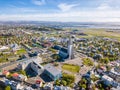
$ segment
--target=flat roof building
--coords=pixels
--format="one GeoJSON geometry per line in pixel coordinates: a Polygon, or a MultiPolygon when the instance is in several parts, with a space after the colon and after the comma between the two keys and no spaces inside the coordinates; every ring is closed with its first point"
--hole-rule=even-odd
{"type": "Polygon", "coordinates": [[[53,80],[55,81],[56,80],[62,77],[62,74],[61,70],[56,69],[55,67],[50,64],[48,64],[44,66],[45,71],[43,72],[46,74],[53,80]]]}

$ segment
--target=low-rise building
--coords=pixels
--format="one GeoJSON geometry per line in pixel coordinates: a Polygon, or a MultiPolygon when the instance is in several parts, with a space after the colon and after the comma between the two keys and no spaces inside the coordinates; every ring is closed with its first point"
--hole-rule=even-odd
{"type": "Polygon", "coordinates": [[[44,90],[53,90],[53,84],[49,83],[44,85],[44,90]]]}
{"type": "Polygon", "coordinates": [[[106,75],[103,75],[102,77],[102,81],[103,80],[105,85],[108,85],[106,86],[112,85],[113,81],[114,80],[110,77],[106,75]]]}
{"type": "Polygon", "coordinates": [[[45,70],[44,73],[50,77],[51,79],[55,81],[56,80],[62,77],[62,72],[61,71],[57,69],[53,66],[50,64],[46,64],[48,65],[44,66],[45,70]]]}
{"type": "Polygon", "coordinates": [[[42,81],[38,80],[36,80],[36,86],[38,87],[42,87],[43,84],[42,81]]]}
{"type": "Polygon", "coordinates": [[[22,60],[19,60],[18,62],[18,66],[16,66],[20,69],[25,70],[28,66],[28,64],[29,66],[31,62],[35,62],[39,64],[40,63],[42,63],[42,58],[39,57],[39,56],[35,56],[37,57],[26,58],[22,60]]]}
{"type": "Polygon", "coordinates": [[[13,90],[23,90],[24,87],[19,83],[14,81],[11,81],[7,79],[4,79],[4,83],[7,85],[9,85],[12,89],[13,90]]]}
{"type": "Polygon", "coordinates": [[[19,48],[18,44],[11,44],[10,49],[11,47],[13,51],[15,51],[20,50],[20,46],[19,48]]]}
{"type": "Polygon", "coordinates": [[[10,47],[4,46],[0,46],[0,51],[8,50],[9,48],[10,47]]]}
{"type": "Polygon", "coordinates": [[[12,78],[17,79],[15,80],[26,81],[27,80],[27,76],[25,76],[21,74],[14,73],[13,75],[12,73],[12,78]]]}
{"type": "Polygon", "coordinates": [[[54,90],[70,90],[70,87],[64,86],[56,86],[55,85],[54,90]]]}
{"type": "Polygon", "coordinates": [[[38,63],[33,61],[33,62],[30,63],[30,67],[39,75],[43,73],[44,69],[43,66],[42,66],[38,63]]]}

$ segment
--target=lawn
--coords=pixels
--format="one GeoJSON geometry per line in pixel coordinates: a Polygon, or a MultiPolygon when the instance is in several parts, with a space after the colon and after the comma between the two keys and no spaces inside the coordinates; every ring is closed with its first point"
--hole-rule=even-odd
{"type": "Polygon", "coordinates": [[[83,60],[83,64],[87,66],[93,66],[94,65],[93,61],[88,58],[84,58],[83,60]]]}
{"type": "Polygon", "coordinates": [[[78,73],[80,69],[80,67],[76,65],[68,64],[64,64],[62,67],[63,70],[67,70],[74,73],[78,73]]]}
{"type": "Polygon", "coordinates": [[[25,49],[21,49],[17,51],[18,56],[19,55],[27,53],[26,52],[26,50],[25,49]]]}
{"type": "Polygon", "coordinates": [[[84,31],[86,32],[85,33],[89,35],[90,36],[101,36],[111,38],[116,39],[120,41],[120,33],[114,32],[106,32],[106,30],[104,29],[88,29],[84,31]]]}
{"type": "Polygon", "coordinates": [[[0,57],[0,64],[2,62],[6,62],[6,58],[4,57],[0,57]]]}
{"type": "MultiPolygon", "coordinates": [[[[116,32],[114,29],[114,32],[107,32],[107,29],[101,29],[91,28],[93,29],[89,28],[85,28],[84,30],[83,28],[83,32],[89,36],[84,36],[78,35],[79,38],[86,38],[95,37],[99,36],[106,37],[118,40],[119,42],[120,40],[120,32],[119,34],[116,29],[116,32]]],[[[79,30],[81,30],[81,28],[76,28],[79,30]]]]}

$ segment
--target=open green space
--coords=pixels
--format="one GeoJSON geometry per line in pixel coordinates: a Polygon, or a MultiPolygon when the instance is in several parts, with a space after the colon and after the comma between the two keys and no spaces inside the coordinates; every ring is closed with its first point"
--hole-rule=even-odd
{"type": "Polygon", "coordinates": [[[74,73],[78,73],[80,69],[80,67],[76,65],[68,64],[64,64],[62,67],[63,70],[67,70],[74,73]]]}
{"type": "Polygon", "coordinates": [[[99,36],[106,37],[118,40],[120,41],[120,33],[113,31],[115,32],[109,32],[104,29],[89,29],[85,30],[85,33],[89,35],[87,36],[99,36]]]}
{"type": "Polygon", "coordinates": [[[93,64],[93,60],[92,62],[89,58],[84,58],[83,60],[83,64],[87,66],[93,66],[94,62],[93,64]]]}
{"type": "MultiPolygon", "coordinates": [[[[109,32],[109,29],[106,29],[102,28],[104,29],[100,28],[74,28],[81,31],[85,33],[86,34],[88,34],[86,36],[78,35],[79,38],[85,38],[96,37],[100,37],[98,36],[103,37],[107,37],[113,39],[119,40],[120,42],[120,32],[117,31],[119,30],[112,30],[112,32],[109,32]]],[[[73,30],[74,29],[66,28],[68,29],[63,29],[69,31],[73,30]]]]}
{"type": "Polygon", "coordinates": [[[27,53],[26,52],[26,50],[24,49],[19,49],[21,50],[17,50],[17,54],[19,55],[27,53]]]}
{"type": "Polygon", "coordinates": [[[73,87],[73,84],[75,80],[75,76],[73,75],[68,74],[64,73],[63,72],[61,80],[56,80],[55,84],[60,86],[61,85],[73,87]]]}
{"type": "Polygon", "coordinates": [[[33,45],[40,48],[43,48],[40,44],[36,43],[33,44],[33,45]]]}

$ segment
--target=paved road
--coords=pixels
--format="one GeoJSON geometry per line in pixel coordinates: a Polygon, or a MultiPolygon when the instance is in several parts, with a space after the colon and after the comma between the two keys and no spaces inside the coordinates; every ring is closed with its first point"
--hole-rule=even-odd
{"type": "Polygon", "coordinates": [[[8,66],[10,66],[18,63],[18,61],[13,61],[15,62],[6,63],[0,66],[0,69],[2,69],[8,66]]]}

